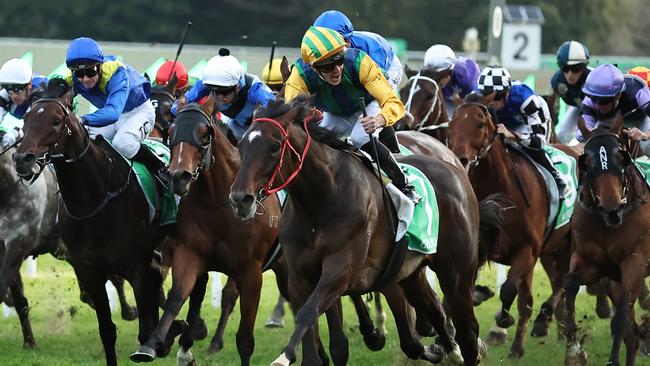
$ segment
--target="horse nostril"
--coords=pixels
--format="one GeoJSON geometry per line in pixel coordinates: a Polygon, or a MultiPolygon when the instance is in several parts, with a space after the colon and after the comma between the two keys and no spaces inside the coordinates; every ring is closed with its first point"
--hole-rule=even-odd
{"type": "Polygon", "coordinates": [[[236,192],[232,192],[229,197],[232,205],[238,210],[246,211],[248,209],[254,204],[255,198],[252,194],[236,192]]]}
{"type": "Polygon", "coordinates": [[[30,165],[30,166],[36,163],[37,158],[35,154],[27,153],[14,153],[12,157],[14,163],[22,165],[30,165]]]}
{"type": "Polygon", "coordinates": [[[179,170],[171,172],[167,172],[168,176],[171,176],[171,180],[172,190],[177,194],[181,194],[187,193],[186,191],[193,175],[190,172],[179,170]]]}

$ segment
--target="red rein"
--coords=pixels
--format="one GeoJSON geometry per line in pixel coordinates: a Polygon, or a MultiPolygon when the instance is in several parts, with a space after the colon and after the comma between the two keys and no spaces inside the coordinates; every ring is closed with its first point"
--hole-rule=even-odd
{"type": "Polygon", "coordinates": [[[288,137],[288,131],[277,121],[271,118],[257,118],[252,122],[266,122],[271,123],[278,129],[279,129],[284,139],[281,152],[280,159],[272,175],[264,185],[262,189],[265,196],[275,193],[289,186],[294,181],[301,170],[312,140],[307,128],[308,123],[322,118],[322,114],[320,111],[316,111],[317,113],[307,117],[303,121],[303,125],[307,135],[307,140],[302,155],[298,153],[294,147],[291,144],[288,137]],[[298,164],[291,174],[286,178],[282,184],[274,188],[272,188],[276,178],[279,174],[281,177],[281,169],[287,149],[287,147],[298,157],[298,164]]]}

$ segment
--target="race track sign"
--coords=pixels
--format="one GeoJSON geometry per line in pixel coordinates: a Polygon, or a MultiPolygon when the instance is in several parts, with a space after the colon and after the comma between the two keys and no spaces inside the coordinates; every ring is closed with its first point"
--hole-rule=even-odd
{"type": "Polygon", "coordinates": [[[503,66],[509,69],[518,70],[535,70],[539,69],[541,50],[541,25],[545,22],[540,8],[536,6],[507,5],[504,10],[504,22],[502,31],[500,60],[503,66]]]}

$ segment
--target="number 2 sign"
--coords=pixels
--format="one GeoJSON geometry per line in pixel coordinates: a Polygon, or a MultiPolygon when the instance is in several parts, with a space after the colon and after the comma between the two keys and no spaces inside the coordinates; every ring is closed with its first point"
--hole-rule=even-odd
{"type": "Polygon", "coordinates": [[[503,33],[501,47],[501,59],[503,66],[509,69],[516,69],[535,70],[539,68],[541,49],[541,26],[538,24],[503,24],[503,33]]]}

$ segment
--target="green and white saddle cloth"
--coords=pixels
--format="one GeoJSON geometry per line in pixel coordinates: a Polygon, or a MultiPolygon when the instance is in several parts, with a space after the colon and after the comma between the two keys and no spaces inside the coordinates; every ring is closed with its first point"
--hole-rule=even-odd
{"type": "Polygon", "coordinates": [[[547,155],[553,163],[555,168],[559,173],[566,186],[566,188],[564,200],[560,201],[557,185],[549,172],[542,168],[544,178],[546,182],[550,197],[549,217],[547,222],[547,226],[551,226],[555,220],[555,229],[559,228],[569,223],[571,219],[575,206],[578,201],[578,190],[577,167],[576,159],[560,150],[545,144],[544,149],[547,155]]]}
{"type": "Polygon", "coordinates": [[[642,174],[643,174],[647,184],[650,186],[650,159],[647,157],[640,157],[642,158],[638,158],[635,162],[637,167],[642,174]]]}

